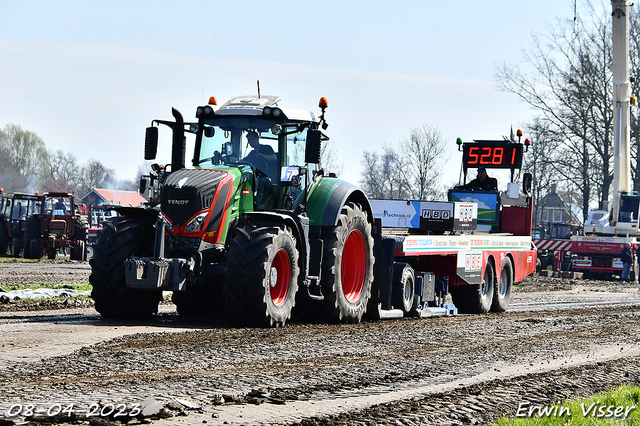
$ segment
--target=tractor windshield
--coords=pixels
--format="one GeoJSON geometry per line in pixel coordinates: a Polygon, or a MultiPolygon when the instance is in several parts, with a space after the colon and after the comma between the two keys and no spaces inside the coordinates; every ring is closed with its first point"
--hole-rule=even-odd
{"type": "Polygon", "coordinates": [[[213,166],[221,164],[250,164],[276,181],[281,166],[304,165],[304,158],[306,143],[307,126],[303,126],[302,130],[298,130],[301,123],[297,122],[284,123],[262,118],[248,117],[218,117],[214,119],[205,120],[199,134],[201,141],[196,157],[197,164],[203,167],[213,166]],[[285,143],[278,145],[281,137],[285,143]]]}
{"type": "Polygon", "coordinates": [[[202,130],[201,128],[202,140],[199,151],[197,154],[198,164],[202,166],[224,164],[249,164],[273,178],[277,177],[280,161],[277,135],[273,134],[271,129],[277,122],[270,120],[242,117],[244,118],[219,118],[206,121],[202,130]]]}
{"type": "Polygon", "coordinates": [[[44,205],[44,215],[53,215],[57,216],[70,215],[74,213],[71,210],[71,201],[69,197],[59,196],[61,197],[46,197],[44,205]]]}

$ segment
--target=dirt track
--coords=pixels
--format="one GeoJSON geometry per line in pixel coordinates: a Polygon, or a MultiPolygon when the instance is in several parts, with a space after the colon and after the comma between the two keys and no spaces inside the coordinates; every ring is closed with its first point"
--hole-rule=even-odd
{"type": "MultiPolygon", "coordinates": [[[[69,420],[46,417],[45,410],[75,404],[74,409],[101,408],[106,415],[110,403],[121,405],[125,414],[141,403],[153,424],[295,424],[467,424],[488,422],[501,413],[514,414],[520,402],[540,403],[605,389],[625,381],[640,383],[640,297],[636,286],[613,283],[536,278],[529,279],[515,290],[512,308],[501,314],[379,321],[354,325],[319,325],[291,324],[283,329],[236,329],[205,321],[185,321],[176,316],[172,305],[162,305],[162,313],[154,321],[133,323],[101,320],[91,308],[37,312],[0,312],[0,416],[31,403],[41,410],[40,416],[65,425],[69,420]]],[[[86,264],[42,264],[46,280],[86,279],[89,271],[86,264]]],[[[0,282],[19,273],[27,265],[0,266],[0,282]]]]}

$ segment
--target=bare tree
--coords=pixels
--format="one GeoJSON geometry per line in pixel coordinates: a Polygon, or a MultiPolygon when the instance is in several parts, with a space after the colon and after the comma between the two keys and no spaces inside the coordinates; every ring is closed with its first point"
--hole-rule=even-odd
{"type": "Polygon", "coordinates": [[[48,176],[40,181],[39,187],[44,191],[68,192],[78,195],[77,187],[81,178],[82,168],[78,165],[77,158],[73,154],[69,152],[65,154],[61,149],[54,152],[49,151],[49,165],[48,176]]]}
{"type": "Polygon", "coordinates": [[[110,177],[114,175],[114,171],[103,166],[98,160],[91,159],[82,167],[82,176],[79,186],[78,184],[79,195],[83,196],[92,189],[98,187],[102,187],[105,182],[110,179],[110,177]]]}
{"type": "Polygon", "coordinates": [[[549,189],[553,183],[557,183],[558,177],[555,171],[555,161],[557,160],[558,144],[555,134],[550,131],[548,122],[539,119],[535,119],[527,128],[531,139],[530,151],[524,156],[522,172],[532,173],[532,193],[534,201],[534,209],[533,213],[534,223],[539,223],[541,212],[544,208],[543,202],[544,196],[548,194],[549,189]]]}
{"type": "Polygon", "coordinates": [[[364,170],[362,178],[359,182],[364,191],[372,198],[385,199],[437,199],[443,194],[438,185],[438,181],[444,165],[441,159],[445,151],[445,146],[441,133],[435,128],[426,125],[420,128],[412,129],[409,137],[404,139],[395,147],[389,144],[383,144],[383,152],[380,156],[374,152],[365,152],[362,161],[364,170]]]}
{"type": "Polygon", "coordinates": [[[445,152],[445,144],[441,132],[433,127],[426,125],[420,128],[415,128],[411,130],[409,138],[404,139],[401,144],[401,151],[408,165],[405,170],[405,179],[409,186],[411,197],[420,200],[428,199],[433,200],[440,198],[444,192],[437,186],[444,167],[446,163],[442,158],[445,152]]]}
{"type": "Polygon", "coordinates": [[[610,164],[612,147],[612,122],[613,114],[610,99],[611,75],[607,68],[611,58],[611,40],[608,14],[597,13],[591,3],[586,3],[591,21],[586,23],[577,15],[575,22],[561,21],[544,36],[543,41],[536,36],[536,49],[525,53],[525,63],[534,69],[529,75],[517,65],[503,65],[498,71],[496,77],[500,89],[516,94],[541,114],[539,119],[556,137],[561,154],[554,171],[559,177],[579,189],[583,203],[584,218],[588,213],[589,201],[595,195],[599,196],[599,203],[602,208],[607,202],[613,176],[610,164]]]}
{"type": "Polygon", "coordinates": [[[327,173],[333,173],[338,177],[343,171],[343,166],[341,162],[339,162],[336,146],[331,138],[321,145],[320,160],[320,167],[324,168],[327,173]]]}
{"type": "Polygon", "coordinates": [[[362,178],[358,181],[363,191],[370,197],[376,199],[383,199],[385,195],[383,189],[383,185],[381,175],[380,161],[377,153],[365,151],[362,159],[363,173],[362,178]]]}
{"type": "Polygon", "coordinates": [[[0,185],[4,191],[15,192],[22,192],[28,190],[28,186],[27,181],[16,166],[12,162],[8,153],[5,149],[0,147],[0,185]]]}
{"type": "Polygon", "coordinates": [[[18,170],[27,183],[27,187],[34,188],[42,175],[48,168],[49,163],[47,151],[43,140],[34,133],[23,130],[20,126],[8,123],[0,133],[0,147],[3,151],[8,164],[12,167],[18,170]]]}

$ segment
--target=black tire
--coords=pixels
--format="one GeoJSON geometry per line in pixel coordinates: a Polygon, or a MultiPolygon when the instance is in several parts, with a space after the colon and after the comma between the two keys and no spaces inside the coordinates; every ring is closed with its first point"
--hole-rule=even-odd
{"type": "Polygon", "coordinates": [[[39,242],[41,235],[41,223],[39,218],[35,216],[28,216],[25,220],[25,226],[24,239],[25,243],[24,252],[24,257],[30,259],[39,259],[41,256],[41,251],[39,246],[39,242]],[[32,249],[32,241],[34,240],[38,242],[38,249],[34,251],[32,249]]]}
{"type": "Polygon", "coordinates": [[[85,241],[83,240],[76,240],[75,242],[75,246],[72,247],[70,251],[70,260],[73,260],[82,261],[86,260],[86,250],[85,241]]]}
{"type": "MultiPolygon", "coordinates": [[[[40,259],[42,256],[40,245],[38,240],[36,239],[31,239],[29,242],[29,258],[32,259],[40,259]]],[[[26,250],[26,246],[25,244],[25,248],[26,250]]]]}
{"type": "Polygon", "coordinates": [[[11,256],[16,258],[20,256],[21,249],[19,241],[16,237],[11,239],[10,248],[11,256]]]}
{"type": "Polygon", "coordinates": [[[415,290],[415,274],[413,268],[405,262],[398,262],[394,264],[394,272],[392,294],[392,304],[394,308],[402,310],[404,314],[408,315],[414,306],[415,290]]]}
{"type": "MultiPolygon", "coordinates": [[[[213,318],[218,318],[222,317],[224,306],[224,297],[222,293],[222,286],[216,283],[205,283],[205,284],[192,287],[184,291],[174,291],[172,295],[172,300],[176,307],[177,311],[181,316],[192,317],[197,316],[213,318]]],[[[224,279],[221,276],[220,280],[224,279]]]]}
{"type": "Polygon", "coordinates": [[[460,313],[474,314],[481,313],[486,313],[490,311],[492,305],[495,288],[495,274],[492,262],[488,261],[485,267],[485,271],[483,281],[479,286],[479,284],[456,287],[450,287],[450,293],[454,304],[460,313]]]}
{"type": "Polygon", "coordinates": [[[74,221],[74,229],[73,240],[80,240],[85,241],[86,246],[86,242],[88,233],[88,221],[86,217],[81,216],[74,221]]]}
{"type": "Polygon", "coordinates": [[[9,248],[10,240],[8,225],[4,215],[0,215],[0,256],[6,256],[7,252],[9,248]]]}
{"type": "Polygon", "coordinates": [[[105,318],[124,318],[129,319],[146,318],[157,312],[158,304],[162,297],[161,291],[134,289],[126,286],[124,261],[132,255],[141,256],[152,256],[154,237],[154,226],[155,221],[148,218],[132,218],[124,216],[105,223],[103,228],[98,232],[93,255],[90,263],[92,271],[89,280],[93,287],[91,295],[95,302],[95,309],[105,318]]]}
{"type": "Polygon", "coordinates": [[[509,257],[505,257],[500,276],[500,281],[495,283],[495,289],[491,309],[492,312],[504,312],[507,308],[510,302],[514,277],[514,272],[513,265],[509,257]]]}
{"type": "Polygon", "coordinates": [[[372,224],[368,222],[366,213],[359,204],[349,202],[343,207],[336,227],[323,229],[322,235],[324,243],[321,284],[324,299],[318,307],[323,309],[319,314],[329,322],[355,323],[360,322],[362,317],[366,310],[370,298],[373,278],[373,268],[375,260],[373,253],[373,239],[371,234],[372,224]]]}
{"type": "Polygon", "coordinates": [[[292,233],[288,228],[273,224],[255,226],[247,223],[236,231],[230,242],[230,247],[226,257],[225,281],[223,288],[228,316],[235,323],[244,325],[263,326],[282,326],[290,319],[298,288],[299,264],[299,256],[292,233]]]}

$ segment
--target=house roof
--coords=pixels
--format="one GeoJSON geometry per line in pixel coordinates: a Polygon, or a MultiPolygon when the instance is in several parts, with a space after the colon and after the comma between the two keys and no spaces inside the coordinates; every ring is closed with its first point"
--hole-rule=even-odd
{"type": "MultiPolygon", "coordinates": [[[[96,204],[107,204],[138,207],[142,205],[147,200],[135,191],[114,190],[99,188],[95,188],[91,191],[103,199],[96,204]]],[[[88,197],[89,193],[83,197],[83,201],[88,197]]]]}

